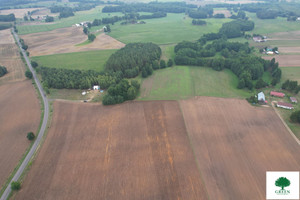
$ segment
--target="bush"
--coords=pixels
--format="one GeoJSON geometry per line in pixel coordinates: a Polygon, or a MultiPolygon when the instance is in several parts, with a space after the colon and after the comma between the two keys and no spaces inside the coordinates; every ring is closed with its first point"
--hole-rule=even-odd
{"type": "Polygon", "coordinates": [[[21,183],[18,181],[12,181],[11,185],[11,189],[14,190],[19,190],[21,187],[21,183]]]}
{"type": "Polygon", "coordinates": [[[92,42],[95,40],[96,36],[93,34],[88,34],[88,40],[92,42]]]}
{"type": "Polygon", "coordinates": [[[25,75],[27,78],[32,79],[33,75],[31,71],[27,70],[26,69],[25,75]]]}
{"type": "Polygon", "coordinates": [[[172,59],[169,59],[167,65],[169,67],[173,66],[173,62],[172,59]]]}
{"type": "Polygon", "coordinates": [[[34,61],[31,61],[31,64],[33,68],[36,68],[38,65],[38,63],[34,61]]]}
{"type": "Polygon", "coordinates": [[[34,140],[35,136],[33,132],[28,132],[27,135],[27,139],[31,141],[34,140]]]}
{"type": "Polygon", "coordinates": [[[292,113],[290,117],[291,121],[295,123],[300,123],[300,111],[296,111],[292,113]]]}
{"type": "Polygon", "coordinates": [[[161,60],[160,63],[160,68],[166,68],[166,62],[163,60],[161,60]]]}

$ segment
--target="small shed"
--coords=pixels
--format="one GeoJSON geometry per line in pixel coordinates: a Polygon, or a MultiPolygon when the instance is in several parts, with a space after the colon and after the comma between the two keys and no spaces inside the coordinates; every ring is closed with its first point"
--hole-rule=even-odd
{"type": "Polygon", "coordinates": [[[280,97],[282,98],[286,95],[284,93],[272,91],[270,93],[271,96],[280,97]]]}
{"type": "Polygon", "coordinates": [[[288,110],[294,109],[293,105],[289,103],[282,102],[278,102],[277,105],[277,107],[280,107],[286,109],[290,109],[288,110]]]}
{"type": "Polygon", "coordinates": [[[290,97],[290,101],[293,103],[297,103],[297,99],[294,97],[290,97]]]}
{"type": "Polygon", "coordinates": [[[93,90],[100,90],[100,86],[98,85],[94,85],[93,88],[93,90]]]}
{"type": "Polygon", "coordinates": [[[258,101],[261,101],[265,102],[265,96],[263,92],[259,92],[261,93],[258,93],[258,101]]]}

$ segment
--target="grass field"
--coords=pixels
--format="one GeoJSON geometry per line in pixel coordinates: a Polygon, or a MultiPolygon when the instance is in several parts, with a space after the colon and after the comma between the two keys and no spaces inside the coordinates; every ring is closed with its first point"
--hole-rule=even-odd
{"type": "Polygon", "coordinates": [[[255,23],[255,27],[253,31],[251,31],[252,33],[261,34],[265,34],[278,32],[293,31],[300,30],[300,27],[298,22],[290,22],[286,20],[286,18],[279,17],[275,19],[266,19],[262,20],[257,18],[255,13],[251,13],[247,12],[247,17],[248,15],[251,21],[252,19],[255,23]]]}
{"type": "Polygon", "coordinates": [[[77,52],[73,53],[57,54],[52,55],[40,56],[32,57],[31,59],[37,62],[41,66],[49,67],[54,68],[75,69],[84,70],[89,70],[102,71],[104,68],[105,63],[112,53],[113,55],[113,53],[118,50],[100,50],[98,51],[77,52]]]}
{"type": "Polygon", "coordinates": [[[210,68],[202,67],[175,66],[174,67],[156,71],[152,76],[144,80],[142,86],[141,91],[140,100],[170,100],[183,99],[195,96],[208,96],[238,98],[245,98],[249,96],[250,92],[243,90],[237,89],[238,78],[229,70],[225,70],[221,72],[217,72],[210,68]]]}
{"type": "Polygon", "coordinates": [[[118,15],[123,15],[120,13],[114,13],[109,15],[108,13],[102,13],[102,7],[104,6],[99,6],[95,8],[87,11],[83,11],[75,12],[75,16],[67,18],[64,18],[54,22],[53,24],[38,25],[30,26],[17,26],[19,32],[18,33],[22,35],[23,34],[27,34],[41,32],[49,31],[54,30],[60,28],[69,27],[77,23],[84,21],[92,21],[97,18],[98,19],[100,19],[104,17],[110,17],[118,15]]]}
{"type": "Polygon", "coordinates": [[[176,14],[168,13],[167,17],[155,19],[144,20],[147,24],[140,24],[122,25],[121,26],[119,22],[112,26],[111,27],[112,31],[110,34],[111,36],[124,43],[137,42],[153,42],[159,44],[164,44],[177,43],[184,40],[193,41],[199,39],[203,33],[217,32],[224,22],[230,21],[230,19],[206,19],[208,25],[204,26],[196,26],[192,25],[192,19],[188,17],[184,14],[176,14]]]}

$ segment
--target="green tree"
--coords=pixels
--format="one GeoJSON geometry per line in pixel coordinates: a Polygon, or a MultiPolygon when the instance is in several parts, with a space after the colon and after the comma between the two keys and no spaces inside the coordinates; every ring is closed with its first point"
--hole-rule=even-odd
{"type": "Polygon", "coordinates": [[[21,183],[18,181],[12,181],[11,185],[11,189],[14,190],[19,190],[21,187],[21,183]]]}
{"type": "Polygon", "coordinates": [[[38,65],[38,63],[34,61],[31,61],[31,64],[33,68],[36,68],[38,65]]]}
{"type": "Polygon", "coordinates": [[[286,187],[290,185],[290,181],[285,177],[281,177],[279,178],[275,181],[275,185],[282,188],[283,191],[284,187],[286,187]]]}
{"type": "Polygon", "coordinates": [[[173,62],[172,59],[169,59],[167,63],[168,68],[169,67],[173,66],[173,62]]]}
{"type": "Polygon", "coordinates": [[[292,122],[297,123],[297,122],[300,123],[300,110],[298,111],[296,111],[291,114],[290,118],[292,122]]]}
{"type": "Polygon", "coordinates": [[[166,64],[165,60],[161,60],[160,63],[160,68],[166,68],[166,64]]]}
{"type": "Polygon", "coordinates": [[[35,136],[33,132],[28,132],[27,135],[27,139],[31,141],[35,138],[35,136]]]}
{"type": "Polygon", "coordinates": [[[127,94],[127,96],[128,100],[132,100],[135,99],[136,95],[137,95],[137,91],[135,87],[133,86],[132,86],[128,89],[127,94]]]}
{"type": "Polygon", "coordinates": [[[88,40],[92,42],[95,40],[96,36],[93,34],[88,34],[88,40]]]}
{"type": "Polygon", "coordinates": [[[26,69],[25,75],[27,78],[32,79],[33,75],[31,71],[27,70],[26,69]]]}
{"type": "Polygon", "coordinates": [[[83,30],[84,34],[86,34],[86,36],[89,32],[88,28],[86,27],[84,27],[83,30]]]}

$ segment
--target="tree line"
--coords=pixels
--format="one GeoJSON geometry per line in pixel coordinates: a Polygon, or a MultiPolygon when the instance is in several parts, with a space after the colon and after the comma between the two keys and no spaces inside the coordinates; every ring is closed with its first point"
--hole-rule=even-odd
{"type": "Polygon", "coordinates": [[[7,15],[0,15],[0,22],[12,22],[16,20],[15,15],[13,14],[9,14],[7,15]]]}
{"type": "Polygon", "coordinates": [[[300,84],[299,86],[297,81],[292,81],[288,79],[289,80],[287,80],[283,83],[281,88],[287,90],[296,94],[298,94],[298,93],[300,90],[300,84]]]}
{"type": "Polygon", "coordinates": [[[152,2],[148,3],[140,3],[124,4],[117,6],[105,6],[102,10],[103,13],[120,12],[128,13],[133,12],[153,12],[151,13],[157,12],[176,13],[183,13],[188,9],[193,8],[197,8],[197,6],[195,5],[187,4],[184,2],[152,2]]]}

